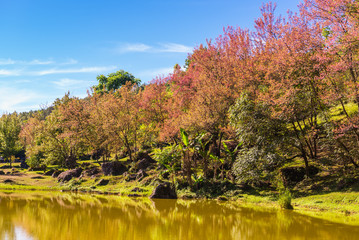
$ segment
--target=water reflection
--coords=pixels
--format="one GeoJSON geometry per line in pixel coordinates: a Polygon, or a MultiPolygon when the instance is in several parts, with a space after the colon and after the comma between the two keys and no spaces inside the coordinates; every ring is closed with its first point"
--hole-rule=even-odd
{"type": "Polygon", "coordinates": [[[114,196],[96,196],[52,193],[42,194],[20,194],[16,193],[8,194],[2,193],[0,197],[0,239],[111,239],[244,239],[353,239],[359,235],[358,227],[336,224],[304,216],[288,211],[266,211],[243,208],[238,204],[226,202],[209,201],[157,200],[122,198],[114,196]]]}

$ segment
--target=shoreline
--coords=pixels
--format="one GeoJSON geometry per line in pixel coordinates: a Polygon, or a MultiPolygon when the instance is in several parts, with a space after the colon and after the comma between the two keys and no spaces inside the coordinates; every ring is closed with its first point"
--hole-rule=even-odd
{"type": "MultiPolygon", "coordinates": [[[[226,202],[239,204],[244,207],[251,208],[272,209],[278,211],[292,211],[296,213],[337,223],[355,226],[359,226],[359,192],[332,192],[316,194],[312,194],[307,196],[295,197],[292,200],[293,210],[281,209],[278,204],[275,193],[271,192],[263,192],[260,194],[254,194],[249,192],[245,192],[229,197],[220,196],[216,198],[201,197],[199,196],[190,195],[185,191],[177,191],[179,200],[216,200],[224,203],[226,202]]],[[[0,176],[0,192],[33,193],[39,192],[44,193],[48,192],[57,193],[71,193],[87,195],[109,196],[113,196],[134,198],[148,198],[154,187],[147,188],[146,191],[138,193],[130,193],[128,185],[121,189],[121,186],[117,186],[116,190],[112,189],[93,189],[81,187],[70,189],[68,186],[57,183],[55,185],[19,185],[15,183],[3,183],[4,179],[7,175],[0,176]]],[[[129,188],[141,188],[144,186],[136,182],[129,188]]],[[[22,176],[12,176],[12,179],[20,180],[22,176]]]]}

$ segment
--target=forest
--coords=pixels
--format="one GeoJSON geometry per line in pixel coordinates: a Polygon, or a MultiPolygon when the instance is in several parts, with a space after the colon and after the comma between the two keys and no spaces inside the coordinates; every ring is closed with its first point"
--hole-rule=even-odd
{"type": "Polygon", "coordinates": [[[144,154],[151,156],[172,179],[189,186],[199,186],[198,183],[228,181],[238,184],[280,186],[282,170],[291,166],[301,166],[305,171],[306,178],[310,178],[313,167],[319,171],[326,170],[342,174],[356,174],[359,164],[359,0],[306,0],[301,3],[297,12],[290,12],[285,16],[275,15],[276,4],[268,3],[262,6],[261,17],[255,20],[253,30],[231,27],[224,28],[223,34],[198,46],[188,56],[183,67],[175,65],[172,73],[166,76],[160,76],[145,85],[131,74],[123,70],[97,77],[98,84],[90,89],[86,98],[81,99],[67,94],[62,98],[55,101],[51,107],[38,111],[3,114],[0,120],[0,151],[5,160],[12,160],[21,153],[25,154],[27,164],[33,169],[54,165],[67,169],[75,168],[82,159],[91,159],[100,164],[104,162],[115,161],[134,163],[144,154]]]}

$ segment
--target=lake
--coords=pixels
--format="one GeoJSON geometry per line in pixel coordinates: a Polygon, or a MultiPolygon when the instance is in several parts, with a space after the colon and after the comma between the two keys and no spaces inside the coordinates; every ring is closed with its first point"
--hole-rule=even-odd
{"type": "Polygon", "coordinates": [[[351,239],[359,238],[359,227],[333,223],[327,221],[305,216],[291,211],[241,207],[240,203],[213,201],[215,200],[152,200],[145,198],[132,198],[113,196],[54,193],[16,193],[0,193],[0,239],[64,239],[68,240],[77,239],[89,240],[120,239],[164,239],[168,240],[177,239],[185,240],[190,239],[222,239],[226,240],[235,239],[327,239],[351,239]]]}

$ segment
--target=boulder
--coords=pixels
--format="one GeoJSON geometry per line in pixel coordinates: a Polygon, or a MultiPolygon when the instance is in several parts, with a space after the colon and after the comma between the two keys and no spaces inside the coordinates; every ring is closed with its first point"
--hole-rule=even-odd
{"type": "Polygon", "coordinates": [[[156,163],[158,163],[155,160],[148,156],[148,158],[144,158],[137,162],[136,165],[136,169],[141,170],[145,170],[149,167],[155,164],[156,163]]]}
{"type": "Polygon", "coordinates": [[[100,173],[101,172],[99,168],[97,167],[91,167],[91,168],[84,170],[81,175],[84,177],[91,177],[100,173]]]}
{"type": "Polygon", "coordinates": [[[47,176],[52,176],[54,174],[55,170],[51,169],[51,170],[45,172],[44,175],[47,176]]]}
{"type": "Polygon", "coordinates": [[[107,162],[102,164],[102,170],[105,176],[111,176],[109,175],[116,176],[121,175],[125,172],[127,171],[127,167],[120,162],[118,161],[115,161],[111,162],[107,162]]]}
{"type": "Polygon", "coordinates": [[[7,183],[11,183],[9,184],[14,183],[14,181],[10,179],[6,179],[2,182],[7,183]]]}
{"type": "Polygon", "coordinates": [[[107,179],[100,179],[97,184],[97,186],[103,186],[108,184],[109,182],[109,180],[107,179]]]}
{"type": "Polygon", "coordinates": [[[40,176],[35,176],[31,177],[31,179],[44,179],[44,177],[40,176]]]}
{"type": "Polygon", "coordinates": [[[72,178],[79,177],[81,175],[82,169],[83,168],[75,168],[77,169],[73,169],[60,173],[62,174],[59,174],[57,178],[59,180],[57,181],[65,182],[71,180],[72,178]]]}
{"type": "Polygon", "coordinates": [[[176,189],[175,188],[171,183],[167,182],[162,182],[164,183],[160,183],[154,190],[150,196],[151,199],[177,199],[176,189]]]}
{"type": "Polygon", "coordinates": [[[62,172],[63,171],[55,170],[51,176],[54,178],[57,178],[62,172]]]}

